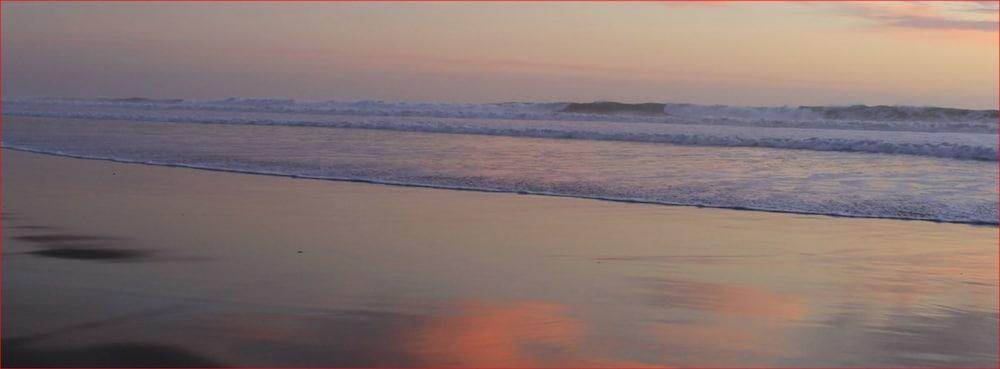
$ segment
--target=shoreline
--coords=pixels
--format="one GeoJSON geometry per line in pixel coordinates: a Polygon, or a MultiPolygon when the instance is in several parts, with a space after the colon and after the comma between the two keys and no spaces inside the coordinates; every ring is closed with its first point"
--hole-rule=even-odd
{"type": "Polygon", "coordinates": [[[627,367],[650,366],[721,367],[800,367],[804,365],[839,367],[980,367],[996,361],[997,281],[996,229],[941,223],[922,223],[636,204],[557,197],[459,191],[261,176],[4,151],[3,278],[3,363],[9,366],[96,367],[118,366],[355,367],[627,367]]]}
{"type": "Polygon", "coordinates": [[[730,207],[661,202],[643,200],[567,195],[562,194],[524,191],[517,192],[467,187],[457,187],[441,186],[385,181],[350,178],[323,177],[249,171],[234,169],[225,169],[182,164],[146,162],[142,161],[60,153],[4,146],[0,150],[5,150],[52,156],[86,160],[104,161],[125,164],[180,168],[215,172],[299,179],[380,185],[387,186],[432,189],[486,193],[496,193],[550,197],[602,201],[631,204],[638,204],[707,209],[759,212],[781,214],[838,218],[884,220],[927,222],[949,224],[959,224],[971,226],[996,228],[1000,227],[1000,218],[996,223],[988,222],[960,221],[896,217],[884,217],[846,214],[830,214],[744,207],[730,207]]]}

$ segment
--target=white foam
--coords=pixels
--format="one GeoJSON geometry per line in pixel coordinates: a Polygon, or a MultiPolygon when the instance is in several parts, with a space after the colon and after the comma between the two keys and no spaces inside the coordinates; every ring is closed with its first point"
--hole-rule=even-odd
{"type": "Polygon", "coordinates": [[[157,115],[166,122],[189,120],[203,123],[214,120],[227,124],[148,123],[149,112],[143,111],[128,120],[35,119],[23,118],[5,120],[3,147],[81,157],[249,173],[444,188],[538,194],[625,201],[845,216],[929,220],[985,224],[997,224],[996,161],[956,160],[951,157],[984,155],[968,147],[985,146],[997,138],[988,134],[860,131],[627,123],[380,117],[305,117],[292,114],[269,115],[273,122],[260,118],[259,113],[199,112],[179,116],[157,115]],[[940,150],[949,158],[935,158],[941,154],[890,155],[865,153],[899,150],[940,150]],[[717,148],[704,145],[734,146],[805,145],[809,150],[798,151],[737,147],[717,148]],[[519,137],[574,138],[570,140],[541,140],[519,137]],[[681,145],[644,144],[668,140],[681,145]],[[311,126],[376,129],[315,128],[311,126]],[[403,133],[398,131],[432,132],[428,134],[403,133]],[[473,133],[473,135],[448,135],[440,133],[473,133]]]}

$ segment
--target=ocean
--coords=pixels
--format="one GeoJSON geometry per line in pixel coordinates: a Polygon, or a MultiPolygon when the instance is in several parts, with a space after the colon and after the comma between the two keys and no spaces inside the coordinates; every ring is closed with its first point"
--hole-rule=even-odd
{"type": "Polygon", "coordinates": [[[681,104],[549,103],[452,104],[373,101],[301,101],[286,99],[241,99],[203,100],[4,98],[3,144],[5,148],[78,157],[260,174],[440,188],[547,195],[648,203],[854,217],[883,218],[994,225],[998,224],[997,111],[895,106],[795,107],[742,107],[681,104]]]}

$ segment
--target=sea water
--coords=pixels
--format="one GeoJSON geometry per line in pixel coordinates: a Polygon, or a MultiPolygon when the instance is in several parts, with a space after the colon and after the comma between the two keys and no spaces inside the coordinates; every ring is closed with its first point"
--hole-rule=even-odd
{"type": "Polygon", "coordinates": [[[666,104],[662,115],[586,114],[566,112],[560,103],[464,104],[369,102],[304,102],[280,99],[173,100],[16,98],[4,100],[3,145],[8,148],[81,157],[273,175],[472,190],[524,193],[651,203],[858,217],[924,220],[997,225],[997,120],[995,111],[908,107],[737,107],[666,104]]]}

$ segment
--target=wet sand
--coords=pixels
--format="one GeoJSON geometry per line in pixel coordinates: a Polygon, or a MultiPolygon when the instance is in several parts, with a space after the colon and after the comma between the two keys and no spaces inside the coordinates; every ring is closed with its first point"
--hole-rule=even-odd
{"type": "Polygon", "coordinates": [[[66,158],[3,150],[3,255],[2,366],[354,366],[475,366],[480,367],[599,366],[964,366],[989,367],[997,365],[997,228],[932,222],[842,218],[623,203],[565,198],[413,188],[238,174],[66,158]]]}

